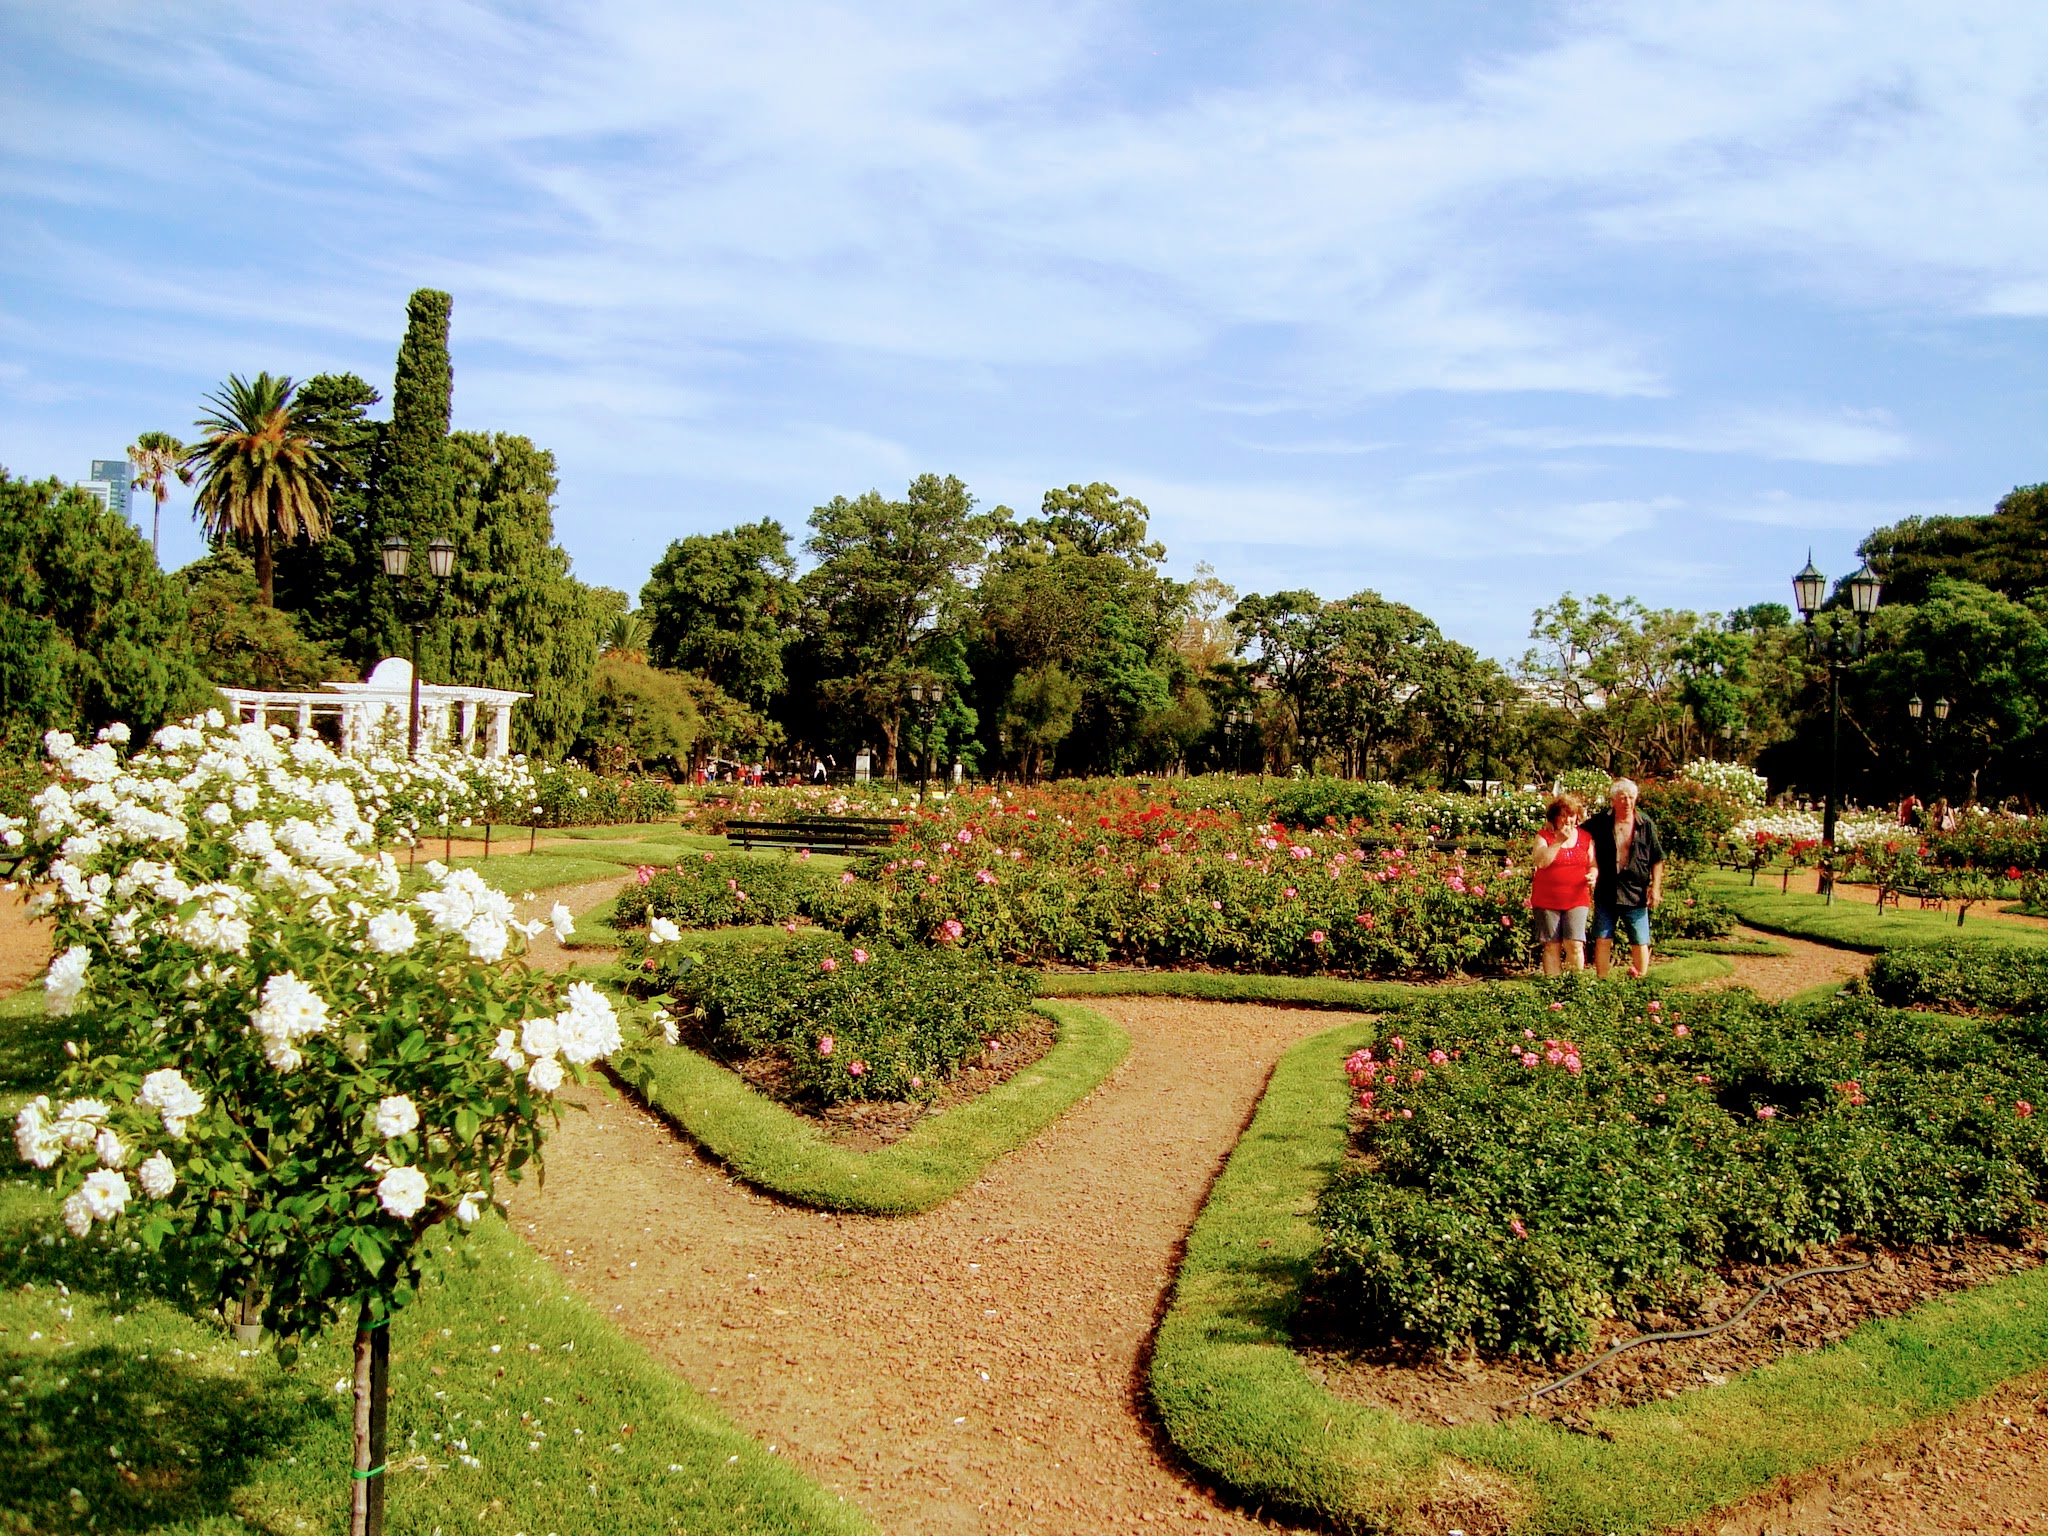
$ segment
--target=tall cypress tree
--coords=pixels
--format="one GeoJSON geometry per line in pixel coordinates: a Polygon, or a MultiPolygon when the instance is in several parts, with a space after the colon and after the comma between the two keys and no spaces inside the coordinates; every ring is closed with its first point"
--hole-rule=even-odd
{"type": "MultiPolygon", "coordinates": [[[[408,328],[398,353],[391,413],[378,487],[375,544],[392,535],[405,538],[415,551],[410,583],[418,584],[433,580],[426,570],[425,546],[433,537],[453,534],[453,482],[448,443],[452,410],[452,366],[448,345],[453,296],[441,291],[421,288],[408,299],[408,328]]],[[[408,635],[397,604],[380,582],[378,602],[389,654],[403,654],[408,635]]]]}

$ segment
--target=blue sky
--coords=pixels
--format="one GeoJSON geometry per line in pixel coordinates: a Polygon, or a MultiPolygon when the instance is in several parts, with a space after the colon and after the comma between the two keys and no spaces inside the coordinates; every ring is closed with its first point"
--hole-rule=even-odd
{"type": "MultiPolygon", "coordinates": [[[[1524,649],[1531,610],[1569,588],[1700,610],[1785,598],[1808,547],[1837,576],[1870,526],[1915,513],[1984,511],[2012,485],[2048,479],[2048,34],[2038,4],[1647,0],[1643,3],[817,4],[93,4],[0,6],[0,465],[73,479],[153,426],[181,432],[228,372],[354,370],[387,392],[408,292],[429,285],[454,293],[455,424],[526,433],[560,460],[557,528],[582,578],[635,590],[670,538],[773,515],[798,534],[814,504],[934,470],[962,475],[981,500],[1031,511],[1047,486],[1103,478],[1146,501],[1178,574],[1204,559],[1243,591],[1377,589],[1504,660],[1524,649]]],[[[167,508],[166,564],[198,552],[186,501],[167,508]]]]}

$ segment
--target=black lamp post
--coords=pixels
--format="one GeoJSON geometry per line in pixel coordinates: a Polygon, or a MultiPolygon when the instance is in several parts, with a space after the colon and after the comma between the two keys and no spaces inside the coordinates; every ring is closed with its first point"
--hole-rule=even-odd
{"type": "Polygon", "coordinates": [[[1241,770],[1241,716],[1239,710],[1234,707],[1227,710],[1223,722],[1223,732],[1231,771],[1235,773],[1241,770]]]}
{"type": "Polygon", "coordinates": [[[932,725],[943,699],[943,684],[935,680],[927,685],[911,684],[909,694],[924,740],[924,750],[920,755],[919,800],[925,797],[929,774],[933,761],[932,725]]]}
{"type": "Polygon", "coordinates": [[[1869,617],[1879,603],[1882,583],[1865,562],[1847,582],[1850,604],[1857,621],[1854,629],[1845,632],[1837,625],[1823,635],[1813,622],[1826,597],[1827,578],[1813,566],[1810,551],[1807,566],[1794,576],[1795,597],[1806,626],[1809,655],[1826,663],[1830,719],[1829,776],[1823,823],[1821,883],[1826,897],[1832,899],[1834,845],[1838,808],[1839,740],[1840,699],[1839,680],[1842,664],[1859,656],[1864,648],[1869,617]]]}
{"type": "Polygon", "coordinates": [[[1472,711],[1483,737],[1483,760],[1480,792],[1484,797],[1491,794],[1492,757],[1496,739],[1500,733],[1507,709],[1506,702],[1498,700],[1490,701],[1482,699],[1473,702],[1472,711]]]}
{"type": "Polygon", "coordinates": [[[405,583],[410,566],[411,548],[405,539],[394,534],[383,541],[381,552],[385,576],[392,581],[411,636],[411,688],[408,733],[408,756],[417,756],[420,727],[420,650],[422,626],[438,608],[445,585],[454,568],[456,548],[446,537],[437,537],[428,545],[428,568],[434,580],[423,594],[418,586],[405,583]]]}
{"type": "MultiPolygon", "coordinates": [[[[1920,725],[1931,749],[1933,739],[1942,726],[1946,724],[1952,707],[1949,699],[1940,696],[1934,703],[1931,719],[1923,720],[1924,703],[1916,692],[1908,701],[1907,707],[1910,718],[1920,725]]],[[[1933,776],[1935,781],[1930,787],[1939,792],[1939,774],[1933,776]]]]}

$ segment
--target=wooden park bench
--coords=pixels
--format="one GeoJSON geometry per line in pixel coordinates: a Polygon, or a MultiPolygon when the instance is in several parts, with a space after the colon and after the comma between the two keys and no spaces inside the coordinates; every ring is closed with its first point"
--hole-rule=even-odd
{"type": "Polygon", "coordinates": [[[848,854],[864,849],[885,845],[894,840],[904,822],[887,818],[838,816],[815,816],[770,820],[734,820],[727,822],[725,834],[729,842],[750,851],[757,848],[802,850],[848,854]]]}

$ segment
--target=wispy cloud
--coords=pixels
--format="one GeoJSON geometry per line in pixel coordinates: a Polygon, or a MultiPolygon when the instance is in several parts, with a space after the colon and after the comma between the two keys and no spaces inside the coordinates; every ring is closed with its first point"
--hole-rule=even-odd
{"type": "Polygon", "coordinates": [[[1496,429],[1479,434],[1482,444],[1552,452],[1583,448],[1623,448],[1739,456],[1840,466],[1866,466],[1893,463],[1910,455],[1913,445],[1884,412],[1846,410],[1830,413],[1744,409],[1667,429],[1534,427],[1496,429]]]}

